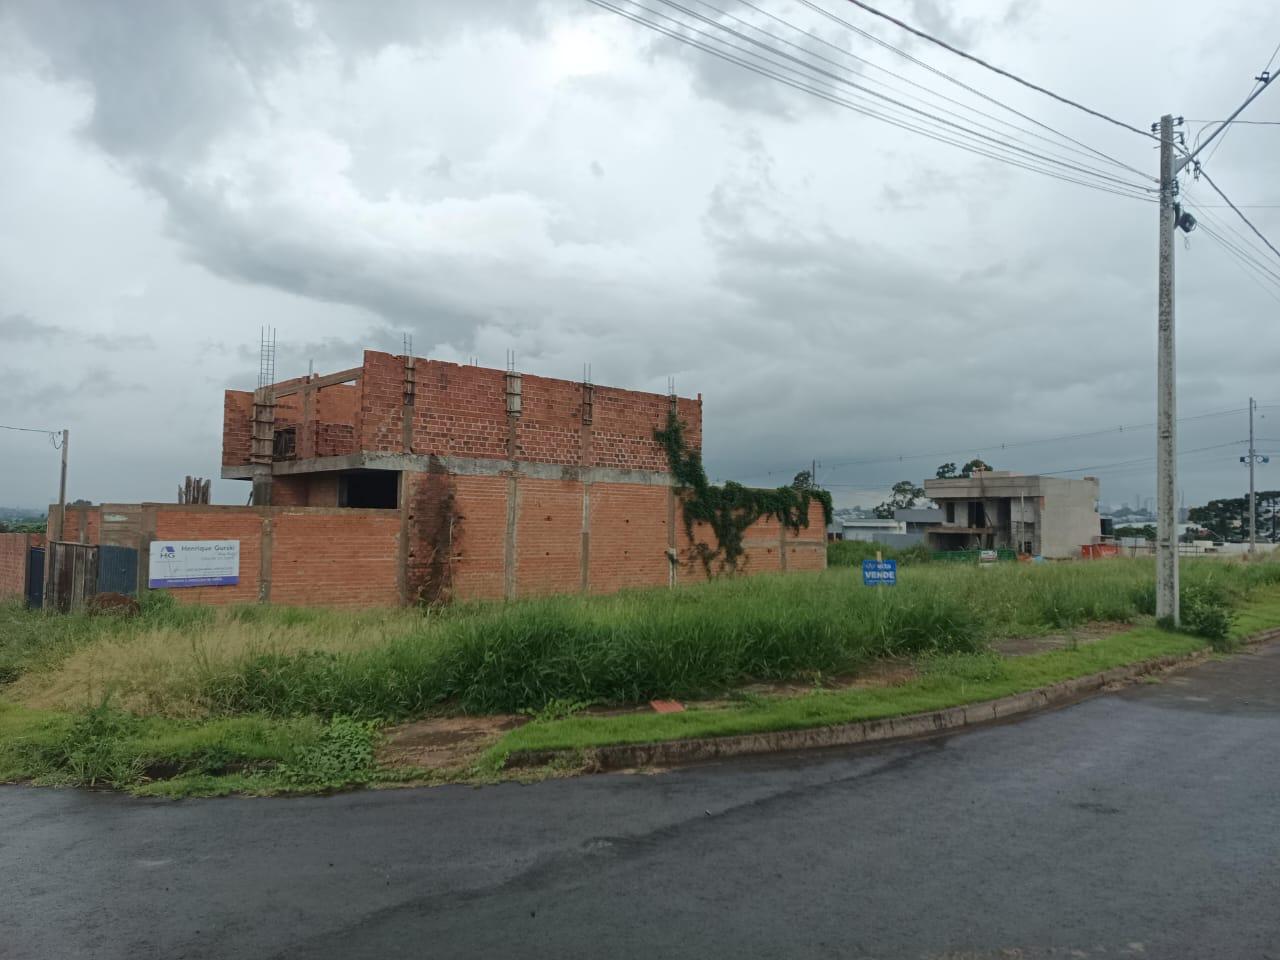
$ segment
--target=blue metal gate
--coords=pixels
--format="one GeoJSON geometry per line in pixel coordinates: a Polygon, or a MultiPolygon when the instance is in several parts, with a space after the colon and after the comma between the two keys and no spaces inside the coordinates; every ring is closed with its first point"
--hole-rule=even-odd
{"type": "Polygon", "coordinates": [[[110,592],[133,595],[137,590],[138,551],[132,548],[108,545],[103,544],[98,549],[98,576],[97,589],[99,593],[110,592]]]}
{"type": "Polygon", "coordinates": [[[27,556],[26,583],[25,597],[28,608],[39,609],[43,603],[44,585],[45,551],[43,547],[29,547],[27,556]]]}

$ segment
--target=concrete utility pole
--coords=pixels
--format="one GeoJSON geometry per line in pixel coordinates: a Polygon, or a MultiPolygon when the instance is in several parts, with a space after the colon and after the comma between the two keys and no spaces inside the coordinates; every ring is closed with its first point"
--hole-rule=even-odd
{"type": "Polygon", "coordinates": [[[1256,452],[1254,446],[1254,411],[1256,407],[1256,402],[1252,396],[1249,400],[1249,448],[1248,452],[1249,478],[1249,551],[1252,555],[1256,550],[1256,509],[1255,474],[1256,452]]]}
{"type": "Polygon", "coordinates": [[[1174,196],[1176,188],[1174,163],[1173,116],[1166,114],[1160,119],[1160,187],[1159,210],[1158,297],[1157,451],[1156,615],[1158,619],[1167,621],[1176,626],[1180,624],[1176,484],[1176,403],[1173,233],[1175,226],[1174,196]]]}
{"type": "Polygon", "coordinates": [[[61,464],[60,475],[58,539],[64,538],[66,499],[66,484],[68,461],[69,430],[65,429],[62,431],[61,448],[61,464]]]}

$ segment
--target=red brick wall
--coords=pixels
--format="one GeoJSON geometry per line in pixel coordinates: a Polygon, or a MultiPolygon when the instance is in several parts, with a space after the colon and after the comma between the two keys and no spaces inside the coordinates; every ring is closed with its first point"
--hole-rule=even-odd
{"type": "MultiPolygon", "coordinates": [[[[581,464],[582,420],[582,385],[569,381],[526,375],[521,378],[521,414],[517,421],[515,458],[519,460],[567,464],[581,464]]],[[[505,422],[505,382],[503,406],[496,411],[505,422]]]]}
{"type": "Polygon", "coordinates": [[[27,558],[29,546],[43,546],[44,539],[40,534],[17,533],[0,533],[0,602],[20,600],[24,597],[27,558]]]}
{"type": "Polygon", "coordinates": [[[503,477],[458,477],[453,478],[455,513],[452,580],[454,596],[461,598],[501,598],[504,594],[505,562],[505,542],[508,480],[503,477]]]}
{"type": "Polygon", "coordinates": [[[239,584],[227,586],[183,588],[169,590],[178,601],[193,603],[223,604],[236,603],[256,603],[259,598],[259,588],[263,508],[206,506],[161,506],[144,508],[155,512],[154,537],[155,541],[172,540],[240,540],[239,584]]]}
{"type": "Polygon", "coordinates": [[[275,604],[338,607],[392,606],[398,603],[399,512],[390,510],[317,510],[294,508],[147,505],[144,509],[155,514],[155,540],[240,540],[240,583],[231,586],[170,589],[178,601],[211,604],[256,603],[259,598],[265,519],[270,518],[271,530],[270,600],[275,604]]]}
{"type": "Polygon", "coordinates": [[[345,607],[395,606],[399,601],[397,581],[400,521],[398,511],[345,510],[335,512],[273,511],[270,602],[283,605],[345,607]]]}
{"type": "Polygon", "coordinates": [[[516,591],[518,596],[541,595],[576,592],[581,589],[581,562],[583,499],[583,486],[580,482],[522,478],[518,485],[518,510],[516,526],[516,591]]]}
{"type": "Polygon", "coordinates": [[[668,539],[668,487],[595,483],[590,486],[590,531],[588,585],[591,593],[607,593],[630,587],[663,586],[669,582],[668,539]]]}
{"type": "MultiPolygon", "coordinates": [[[[607,594],[625,588],[663,586],[668,583],[668,488],[637,484],[592,483],[589,488],[588,591],[607,594]]],[[[517,482],[515,595],[520,596],[577,592],[581,587],[583,484],[573,481],[520,478],[517,482]]],[[[505,592],[505,545],[509,479],[502,477],[453,477],[448,478],[458,516],[451,569],[451,596],[462,599],[501,598],[505,592]]],[[[825,569],[825,529],[820,504],[811,507],[810,526],[796,533],[785,531],[777,520],[762,520],[744,535],[746,551],[738,566],[742,574],[780,572],[785,549],[787,571],[825,569]]],[[[677,580],[684,583],[700,581],[705,574],[684,531],[680,505],[675,506],[676,539],[680,561],[677,580]]],[[[430,548],[415,529],[411,542],[415,555],[429,556],[430,548]]],[[[698,524],[694,529],[695,539],[715,543],[711,530],[698,524]]],[[[426,512],[420,499],[414,503],[418,516],[426,512]]]]}
{"type": "MultiPolygon", "coordinates": [[[[359,384],[328,387],[315,392],[314,420],[300,429],[297,444],[299,455],[334,456],[358,452],[405,452],[508,460],[510,427],[507,412],[505,371],[416,358],[411,451],[405,451],[403,431],[404,357],[375,351],[365,351],[359,384]]],[[[577,382],[525,374],[521,378],[521,415],[516,419],[515,460],[662,471],[669,469],[664,451],[653,438],[653,430],[666,424],[670,399],[663,395],[598,386],[593,389],[592,424],[584,427],[583,386],[577,382]]],[[[252,393],[227,390],[224,399],[223,465],[243,465],[249,463],[252,393]]],[[[691,448],[702,448],[701,400],[679,399],[678,408],[691,448]]],[[[300,424],[304,412],[302,394],[280,398],[275,413],[277,426],[300,424]]],[[[302,382],[290,379],[280,386],[302,382]]]]}
{"type": "MultiPolygon", "coordinates": [[[[591,465],[665,472],[669,470],[665,450],[653,437],[654,429],[665,427],[670,407],[669,398],[665,396],[598,386],[594,388],[591,465]]],[[[685,438],[691,449],[701,450],[701,401],[680,398],[676,411],[686,426],[685,438]]]]}
{"type": "Polygon", "coordinates": [[[253,394],[247,391],[226,390],[224,394],[224,418],[222,448],[222,462],[223,466],[242,465],[250,463],[252,431],[251,420],[252,416],[253,394]]]}
{"type": "Polygon", "coordinates": [[[270,501],[273,506],[308,506],[311,484],[311,477],[305,474],[275,476],[272,481],[270,501]]]}
{"type": "Polygon", "coordinates": [[[364,351],[363,376],[360,381],[361,398],[360,450],[372,452],[404,452],[402,429],[403,415],[404,364],[402,358],[381,352],[364,351]]]}
{"type": "Polygon", "coordinates": [[[48,509],[48,518],[46,522],[46,535],[67,542],[82,542],[90,544],[100,543],[101,517],[102,509],[100,505],[80,506],[67,505],[63,530],[57,533],[59,509],[58,504],[51,504],[48,509]],[[81,527],[85,530],[83,541],[81,539],[81,527]]]}

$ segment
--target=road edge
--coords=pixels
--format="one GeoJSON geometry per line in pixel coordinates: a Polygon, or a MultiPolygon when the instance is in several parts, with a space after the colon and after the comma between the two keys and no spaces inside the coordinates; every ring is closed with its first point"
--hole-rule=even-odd
{"type": "MultiPolygon", "coordinates": [[[[1078,702],[1113,685],[1127,683],[1156,672],[1187,665],[1207,658],[1213,652],[1207,648],[1188,654],[1162,656],[1003,697],[926,712],[844,724],[747,734],[601,746],[581,749],[518,750],[507,756],[504,766],[509,769],[571,763],[590,773],[649,767],[666,767],[735,757],[904,740],[961,730],[1078,702]]],[[[1242,647],[1280,640],[1280,627],[1263,630],[1240,641],[1242,647]]]]}

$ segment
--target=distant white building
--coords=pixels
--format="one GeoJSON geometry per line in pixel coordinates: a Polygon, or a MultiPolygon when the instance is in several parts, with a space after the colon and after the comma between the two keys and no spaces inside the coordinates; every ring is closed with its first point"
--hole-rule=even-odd
{"type": "Polygon", "coordinates": [[[907,526],[905,522],[894,519],[872,518],[874,519],[845,519],[841,521],[841,539],[849,541],[876,542],[884,542],[884,537],[905,534],[907,526]]]}

